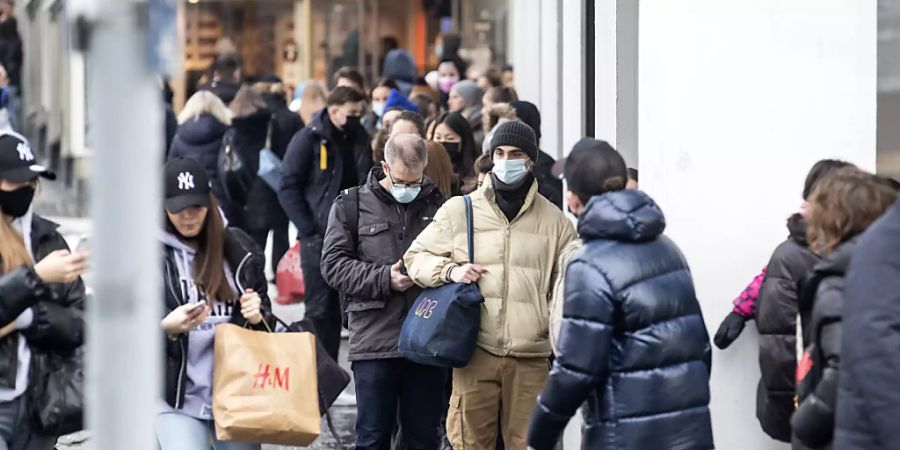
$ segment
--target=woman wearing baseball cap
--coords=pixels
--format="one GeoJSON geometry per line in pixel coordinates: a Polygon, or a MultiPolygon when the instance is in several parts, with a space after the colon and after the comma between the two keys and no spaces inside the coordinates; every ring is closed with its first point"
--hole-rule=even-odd
{"type": "Polygon", "coordinates": [[[67,370],[77,370],[81,363],[74,351],[83,344],[83,324],[84,286],[80,277],[87,267],[86,254],[72,254],[55,224],[32,212],[32,203],[40,178],[55,179],[54,174],[36,162],[27,140],[20,135],[9,131],[0,133],[0,230],[0,348],[0,448],[53,449],[57,438],[53,424],[32,419],[48,405],[44,382],[50,370],[46,360],[63,358],[72,362],[67,370]]]}
{"type": "Polygon", "coordinates": [[[261,445],[235,442],[221,442],[216,439],[212,411],[212,392],[215,327],[219,324],[230,323],[262,330],[274,328],[274,321],[268,313],[270,306],[264,272],[265,258],[252,239],[239,229],[226,227],[217,201],[210,190],[208,177],[200,164],[190,159],[176,158],[168,162],[164,167],[165,211],[164,228],[161,239],[165,248],[164,287],[165,315],[160,324],[163,333],[168,337],[165,348],[165,404],[157,420],[157,436],[161,450],[259,450],[261,445]]]}

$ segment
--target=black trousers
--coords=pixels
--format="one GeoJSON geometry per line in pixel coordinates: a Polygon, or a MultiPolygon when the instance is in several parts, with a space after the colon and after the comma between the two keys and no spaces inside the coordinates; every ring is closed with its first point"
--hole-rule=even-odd
{"type": "Polygon", "coordinates": [[[322,275],[320,266],[323,242],[320,236],[301,240],[301,264],[306,292],[305,302],[306,310],[306,318],[310,319],[316,331],[317,338],[323,345],[332,358],[337,362],[340,345],[340,336],[342,325],[340,310],[339,294],[326,283],[322,275]]]}

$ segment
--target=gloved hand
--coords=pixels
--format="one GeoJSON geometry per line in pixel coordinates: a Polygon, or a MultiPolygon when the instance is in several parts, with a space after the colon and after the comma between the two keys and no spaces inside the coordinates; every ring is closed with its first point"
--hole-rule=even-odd
{"type": "Polygon", "coordinates": [[[731,345],[732,342],[737,339],[743,330],[747,319],[735,312],[731,312],[725,317],[715,335],[714,340],[715,345],[721,349],[724,349],[731,345]]]}

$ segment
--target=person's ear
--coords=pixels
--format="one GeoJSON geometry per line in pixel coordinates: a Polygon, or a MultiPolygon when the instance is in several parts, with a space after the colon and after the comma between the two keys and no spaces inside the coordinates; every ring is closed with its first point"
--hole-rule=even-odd
{"type": "Polygon", "coordinates": [[[576,194],[571,191],[566,191],[566,201],[570,211],[576,215],[580,214],[584,207],[583,203],[576,194]]]}

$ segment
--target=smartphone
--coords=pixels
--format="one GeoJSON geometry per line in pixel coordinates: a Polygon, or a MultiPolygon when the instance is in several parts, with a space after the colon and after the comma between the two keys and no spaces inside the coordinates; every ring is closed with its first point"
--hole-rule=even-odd
{"type": "Polygon", "coordinates": [[[90,239],[88,235],[83,235],[79,240],[76,249],[76,253],[90,253],[90,239]]]}
{"type": "Polygon", "coordinates": [[[201,300],[196,303],[195,303],[193,307],[189,312],[190,315],[198,314],[207,303],[206,300],[201,300]]]}

